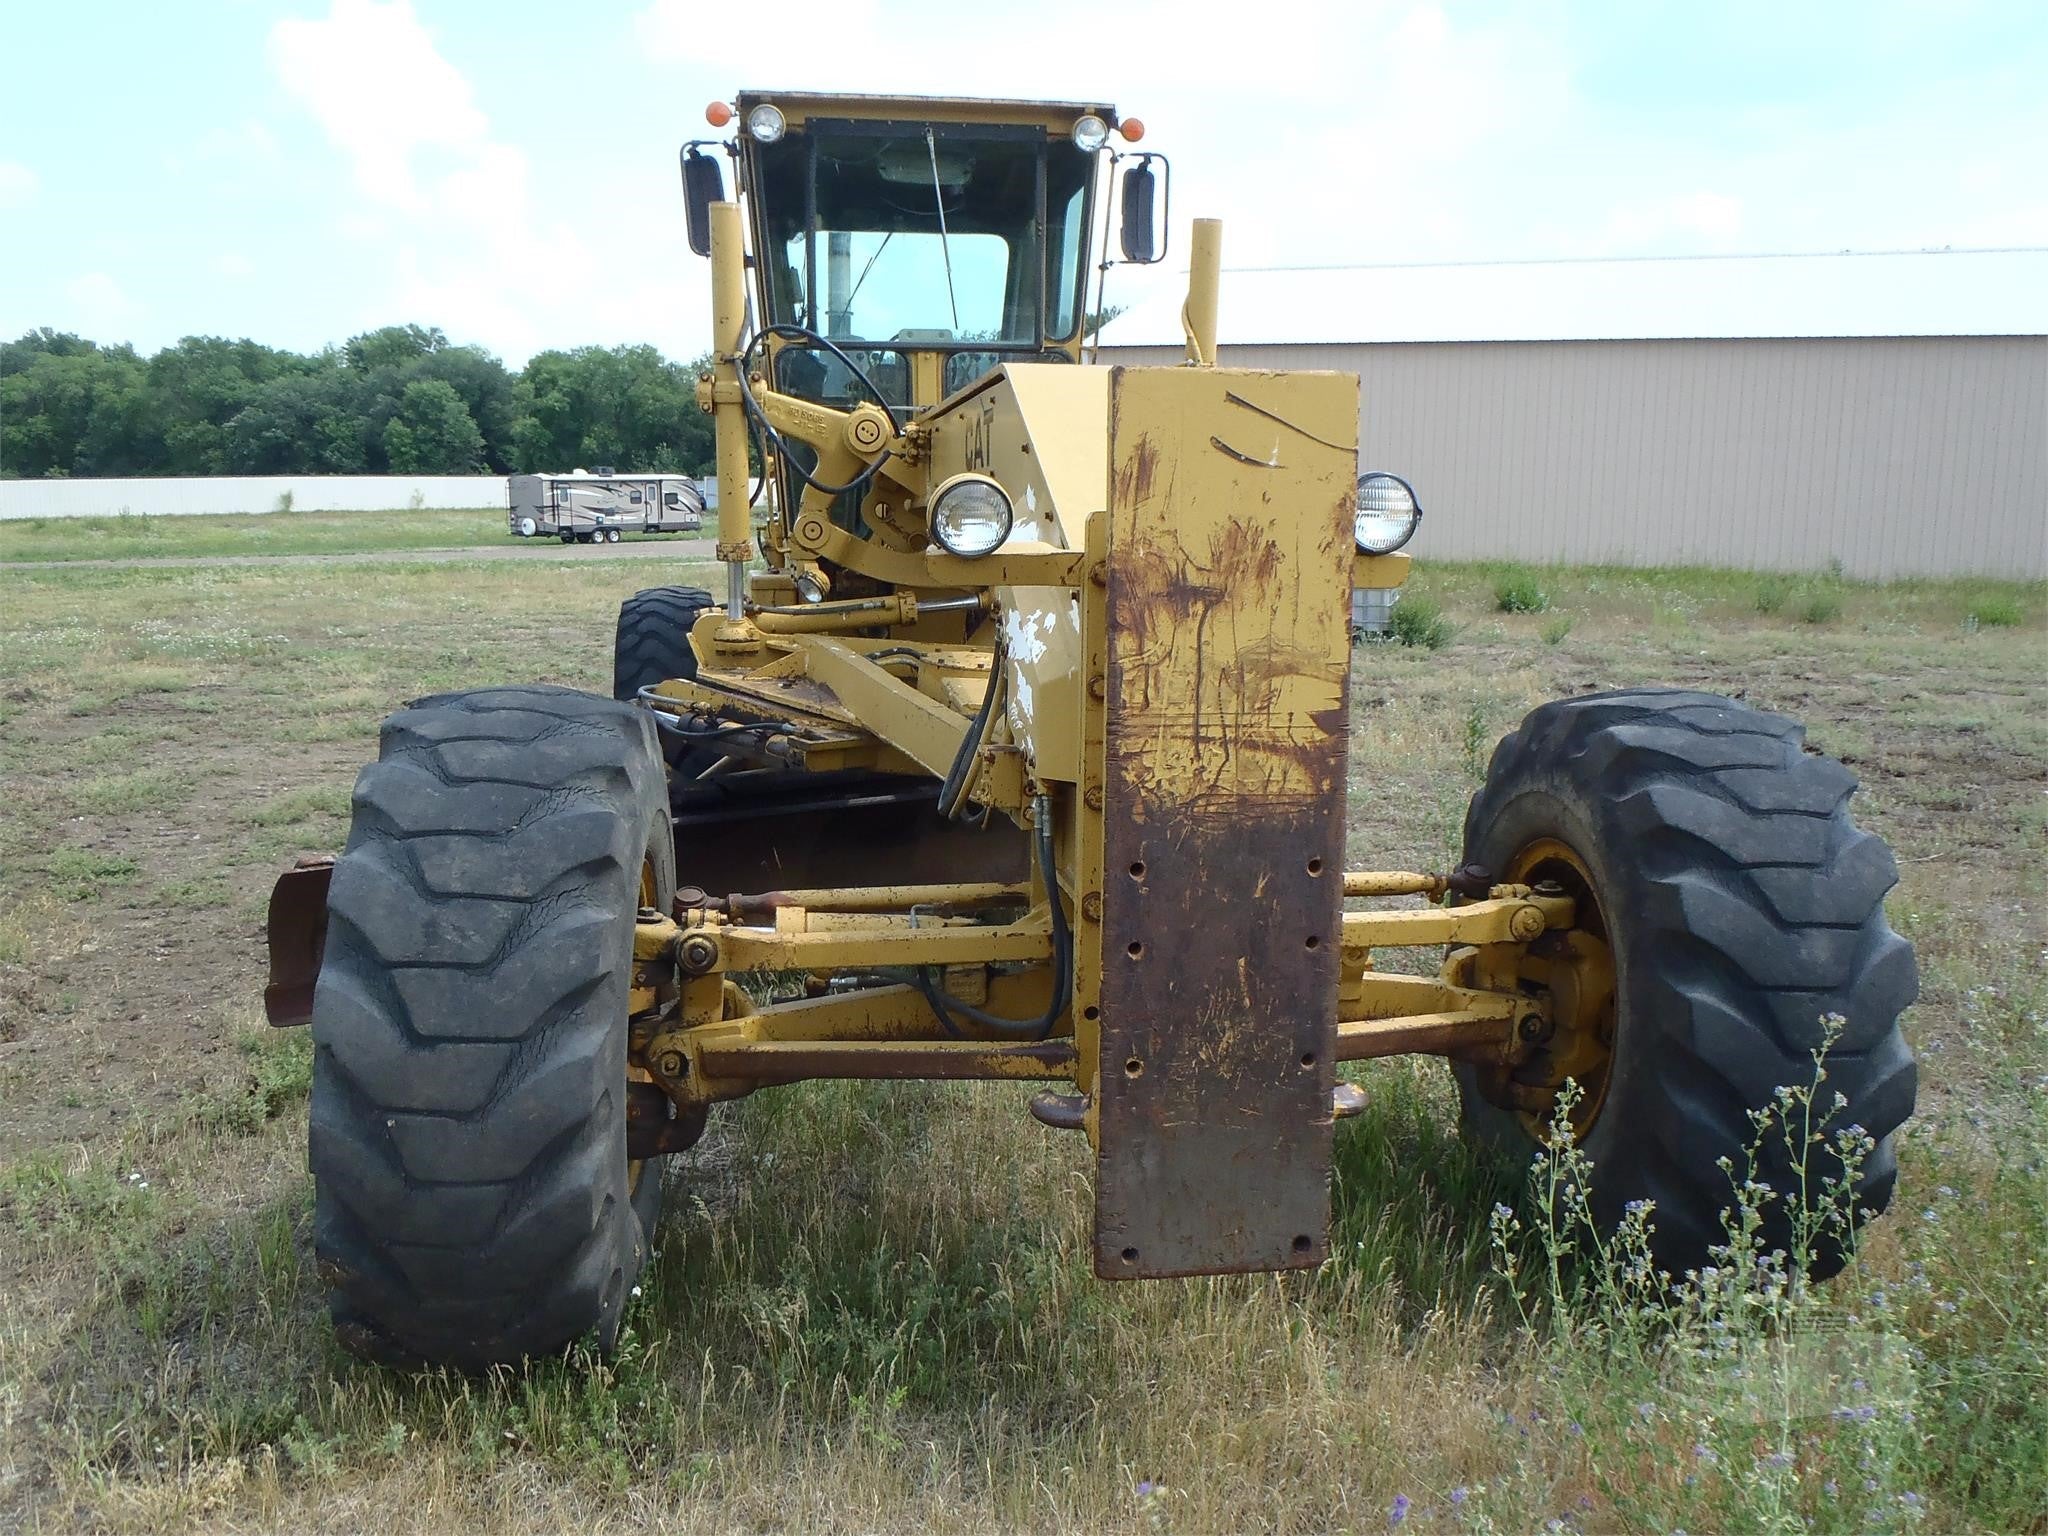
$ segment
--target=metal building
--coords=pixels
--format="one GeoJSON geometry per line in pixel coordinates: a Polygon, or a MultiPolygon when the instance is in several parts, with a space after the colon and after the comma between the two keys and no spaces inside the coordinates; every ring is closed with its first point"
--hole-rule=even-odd
{"type": "MultiPolygon", "coordinates": [[[[1422,557],[1813,570],[1837,563],[1849,575],[2048,577],[2048,249],[1225,271],[1222,288],[1220,361],[1229,366],[1336,369],[1361,375],[1361,467],[1394,469],[1414,481],[1427,514],[1412,549],[1422,557]]],[[[1103,362],[1170,362],[1181,354],[1177,296],[1161,293],[1104,327],[1103,362]]]]}

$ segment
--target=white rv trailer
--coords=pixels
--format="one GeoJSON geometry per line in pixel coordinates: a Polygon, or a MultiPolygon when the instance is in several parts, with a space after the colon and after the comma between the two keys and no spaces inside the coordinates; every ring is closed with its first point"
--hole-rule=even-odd
{"type": "Polygon", "coordinates": [[[694,533],[701,530],[705,499],[690,478],[678,475],[619,475],[602,468],[596,474],[544,475],[513,475],[508,480],[509,532],[520,537],[557,537],[564,543],[618,542],[624,533],[694,533]]]}

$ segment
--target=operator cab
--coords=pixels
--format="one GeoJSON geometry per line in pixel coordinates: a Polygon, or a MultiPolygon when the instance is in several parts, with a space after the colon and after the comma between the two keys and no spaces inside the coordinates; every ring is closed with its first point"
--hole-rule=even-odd
{"type": "MultiPolygon", "coordinates": [[[[841,354],[789,333],[769,337],[774,388],[843,410],[869,397],[860,375],[899,417],[932,407],[1006,362],[1079,362],[1087,310],[1098,180],[1122,158],[1135,162],[1124,174],[1126,209],[1126,260],[1157,260],[1152,162],[1163,157],[1110,150],[1112,133],[1135,142],[1144,126],[1103,104],[817,95],[748,91],[706,113],[713,126],[736,125],[735,138],[719,146],[734,160],[748,230],[756,315],[768,326],[799,327],[831,341],[841,354]],[[1135,217],[1147,236],[1135,250],[1127,236],[1135,217]]],[[[724,184],[699,142],[684,150],[693,244],[724,184]]]]}

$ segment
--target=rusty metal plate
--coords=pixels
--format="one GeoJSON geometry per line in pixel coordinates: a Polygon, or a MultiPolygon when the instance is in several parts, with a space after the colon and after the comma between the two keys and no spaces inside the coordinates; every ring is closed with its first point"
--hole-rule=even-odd
{"type": "Polygon", "coordinates": [[[334,860],[332,854],[304,858],[277,879],[268,904],[267,937],[270,978],[265,990],[265,1006],[268,1023],[281,1027],[301,1025],[310,1022],[313,996],[323,958],[327,921],[327,900],[334,860]]]}
{"type": "Polygon", "coordinates": [[[1339,950],[1349,654],[1347,625],[1358,384],[1351,375],[1183,369],[1115,369],[1112,376],[1105,716],[1096,1270],[1108,1278],[1310,1267],[1326,1257],[1339,950]]]}

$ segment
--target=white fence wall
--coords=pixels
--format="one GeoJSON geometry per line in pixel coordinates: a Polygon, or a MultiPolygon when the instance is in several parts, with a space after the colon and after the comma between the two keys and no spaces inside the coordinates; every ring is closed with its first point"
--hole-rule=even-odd
{"type": "Polygon", "coordinates": [[[278,476],[274,477],[229,477],[0,480],[0,520],[113,516],[128,513],[152,516],[276,512],[289,493],[291,510],[304,512],[392,510],[418,505],[426,509],[506,508],[506,478],[497,476],[278,476]]]}

